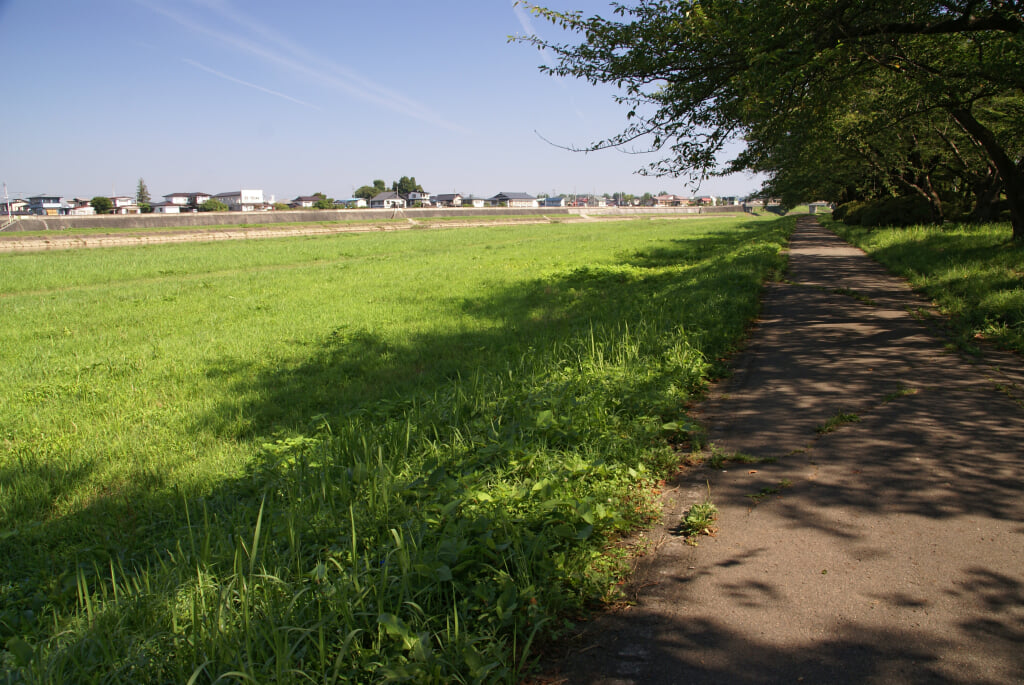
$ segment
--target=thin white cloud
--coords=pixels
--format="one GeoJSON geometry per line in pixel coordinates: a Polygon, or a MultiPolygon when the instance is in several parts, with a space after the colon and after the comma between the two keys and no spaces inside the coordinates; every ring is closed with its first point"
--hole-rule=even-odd
{"type": "MultiPolygon", "coordinates": [[[[530,13],[525,7],[513,0],[512,5],[513,10],[526,36],[533,36],[537,34],[532,21],[530,13]]],[[[544,65],[550,68],[555,61],[549,50],[544,48],[540,50],[544,65]]]]}
{"type": "Polygon", "coordinates": [[[195,33],[207,36],[221,45],[225,45],[301,75],[321,85],[438,127],[460,133],[467,132],[462,127],[446,119],[426,106],[402,94],[379,85],[340,65],[314,55],[304,48],[284,38],[277,32],[253,20],[245,18],[244,13],[233,8],[230,3],[217,0],[199,0],[204,10],[215,12],[223,25],[230,23],[241,29],[242,33],[237,33],[194,20],[184,14],[160,5],[150,0],[132,0],[195,33]]]}
{"type": "MultiPolygon", "coordinates": [[[[512,7],[522,28],[527,36],[537,35],[534,26],[530,12],[514,0],[512,0],[512,7]]],[[[556,61],[552,53],[546,47],[540,50],[542,57],[542,61],[546,67],[550,68],[556,61]]],[[[587,119],[584,113],[577,105],[574,98],[570,97],[570,103],[579,120],[586,123],[587,119]]],[[[564,89],[567,87],[562,76],[554,76],[557,83],[564,89]]]]}
{"type": "Polygon", "coordinates": [[[286,94],[234,77],[190,59],[184,58],[182,61],[198,69],[202,70],[225,80],[251,88],[298,104],[318,110],[322,109],[317,106],[286,94]]]}

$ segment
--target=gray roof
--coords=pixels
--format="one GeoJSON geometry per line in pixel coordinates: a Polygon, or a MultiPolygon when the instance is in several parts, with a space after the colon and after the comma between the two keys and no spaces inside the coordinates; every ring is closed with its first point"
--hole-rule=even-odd
{"type": "Polygon", "coordinates": [[[520,192],[501,192],[489,199],[494,200],[506,199],[509,200],[517,199],[526,200],[533,200],[538,199],[526,193],[520,192]]]}

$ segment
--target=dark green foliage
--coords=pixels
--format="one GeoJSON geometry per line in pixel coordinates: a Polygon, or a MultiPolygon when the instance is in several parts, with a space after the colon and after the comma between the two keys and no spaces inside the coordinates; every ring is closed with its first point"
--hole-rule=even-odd
{"type": "Polygon", "coordinates": [[[984,219],[1001,197],[1009,206],[1016,239],[1024,239],[1024,82],[1024,18],[1019,1],[974,0],[837,3],[831,0],[786,3],[770,0],[651,0],[613,6],[614,19],[529,6],[533,12],[579,36],[579,44],[556,44],[534,37],[520,38],[558,57],[541,71],[616,85],[627,108],[625,130],[581,149],[647,146],[661,156],[643,171],[654,175],[689,175],[697,179],[726,172],[755,171],[769,176],[761,193],[782,198],[784,207],[814,198],[839,202],[919,195],[927,202],[933,223],[971,212],[984,219]],[[748,147],[723,167],[718,160],[737,138],[746,141],[748,147]]]}
{"type": "Polygon", "coordinates": [[[151,197],[146,184],[143,178],[139,178],[136,195],[136,203],[141,206],[145,203],[147,205],[151,203],[151,197]]]}
{"type": "Polygon", "coordinates": [[[228,211],[229,207],[224,203],[214,198],[210,198],[201,204],[198,209],[203,212],[213,212],[228,211]]]}
{"type": "Polygon", "coordinates": [[[928,202],[919,196],[906,196],[895,198],[889,198],[863,203],[845,216],[844,222],[852,225],[859,224],[866,227],[889,226],[901,227],[933,223],[933,217],[928,202]]]}
{"type": "Polygon", "coordinates": [[[89,202],[97,214],[107,214],[111,212],[113,207],[113,203],[109,198],[102,196],[96,196],[89,202]]]}
{"type": "Polygon", "coordinates": [[[391,190],[396,192],[403,196],[413,192],[424,192],[424,189],[416,182],[415,177],[402,176],[398,181],[394,181],[392,184],[391,190]]]}

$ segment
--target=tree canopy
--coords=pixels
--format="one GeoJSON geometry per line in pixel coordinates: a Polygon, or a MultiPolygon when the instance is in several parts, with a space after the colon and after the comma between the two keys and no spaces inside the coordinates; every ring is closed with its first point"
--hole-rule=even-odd
{"type": "Polygon", "coordinates": [[[136,203],[140,205],[145,204],[149,204],[151,201],[151,197],[144,179],[140,177],[138,181],[136,196],[136,203]]]}
{"type": "Polygon", "coordinates": [[[422,186],[421,186],[416,182],[415,177],[402,176],[398,181],[393,181],[391,190],[396,192],[403,196],[413,192],[425,192],[422,186]]]}
{"type": "Polygon", "coordinates": [[[91,199],[90,204],[94,209],[97,214],[106,214],[111,212],[114,204],[110,198],[103,196],[96,196],[91,199]]]}
{"type": "Polygon", "coordinates": [[[229,209],[228,205],[214,198],[210,198],[199,205],[198,209],[203,212],[224,211],[228,211],[229,209]]]}
{"type": "MultiPolygon", "coordinates": [[[[422,186],[417,183],[415,177],[403,176],[400,179],[391,183],[390,190],[404,196],[412,192],[425,192],[422,186]]],[[[371,185],[363,185],[354,192],[354,196],[358,198],[363,198],[368,200],[381,193],[389,190],[382,179],[375,179],[371,185]]]]}
{"type": "Polygon", "coordinates": [[[613,18],[560,12],[525,3],[532,12],[581,37],[577,43],[554,43],[532,36],[518,39],[552,52],[558,60],[541,71],[619,86],[618,101],[628,106],[623,130],[584,148],[631,147],[658,154],[640,173],[689,177],[695,181],[735,171],[765,172],[769,178],[764,190],[789,198],[845,200],[913,195],[927,203],[936,221],[954,214],[983,218],[1003,203],[1010,211],[1015,238],[1024,239],[1024,81],[1024,0],[903,0],[810,0],[798,3],[773,0],[641,0],[633,5],[614,5],[613,18]],[[725,163],[719,161],[729,142],[746,141],[745,150],[725,163]]]}
{"type": "Polygon", "coordinates": [[[318,199],[313,206],[317,209],[334,209],[336,204],[335,200],[327,196],[321,192],[317,192],[312,195],[318,199]]]}
{"type": "Polygon", "coordinates": [[[369,200],[375,196],[387,190],[384,180],[380,179],[375,179],[372,184],[362,186],[354,192],[354,197],[369,200]]]}

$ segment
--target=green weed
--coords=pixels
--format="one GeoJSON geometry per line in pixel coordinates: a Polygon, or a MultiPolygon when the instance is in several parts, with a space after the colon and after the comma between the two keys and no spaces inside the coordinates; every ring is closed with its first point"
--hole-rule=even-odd
{"type": "Polygon", "coordinates": [[[698,537],[704,535],[714,535],[717,531],[715,524],[718,514],[718,509],[711,499],[710,486],[708,484],[708,494],[704,501],[692,505],[687,511],[677,529],[677,534],[685,537],[688,544],[696,546],[698,537]]]}
{"type": "Polygon", "coordinates": [[[840,412],[831,417],[823,424],[816,427],[816,432],[823,434],[833,432],[845,424],[861,422],[859,414],[840,412]]]}
{"type": "Polygon", "coordinates": [[[837,294],[853,298],[854,299],[870,306],[877,306],[877,302],[860,292],[847,288],[836,288],[829,291],[835,294],[837,294]]]}
{"type": "Polygon", "coordinates": [[[712,445],[712,451],[710,456],[706,458],[705,463],[712,468],[721,470],[725,468],[728,463],[756,464],[761,463],[775,463],[776,459],[769,457],[763,458],[750,455],[740,452],[731,453],[722,451],[712,445]]]}
{"type": "Polygon", "coordinates": [[[756,493],[744,495],[750,499],[755,506],[759,504],[765,499],[771,496],[780,494],[784,488],[788,488],[792,486],[792,482],[787,479],[782,479],[776,487],[763,487],[756,493]]]}

